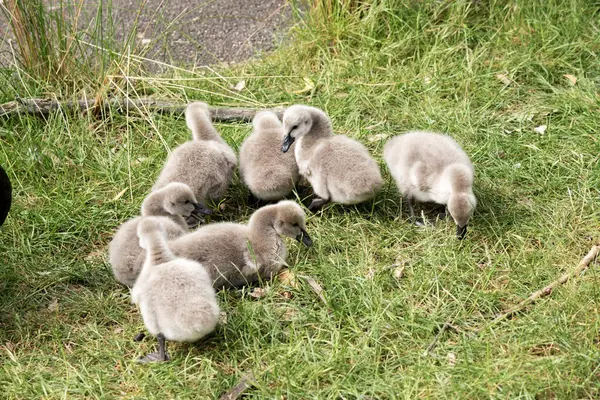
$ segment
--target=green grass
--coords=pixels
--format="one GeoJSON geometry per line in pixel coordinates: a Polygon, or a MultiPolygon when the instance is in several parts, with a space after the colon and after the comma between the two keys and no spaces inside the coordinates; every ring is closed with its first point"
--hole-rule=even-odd
{"type": "MultiPolygon", "coordinates": [[[[600,235],[600,119],[599,6],[585,1],[506,2],[502,1],[414,2],[379,0],[347,13],[339,10],[328,26],[317,10],[295,28],[292,43],[261,61],[212,73],[175,70],[160,80],[145,76],[120,89],[133,96],[152,91],[159,96],[184,100],[201,99],[216,105],[270,106],[306,103],[324,108],[332,117],[335,131],[362,140],[380,161],[387,183],[374,202],[353,208],[333,206],[307,220],[314,246],[308,250],[289,240],[289,260],[295,274],[313,276],[325,289],[332,313],[304,283],[293,289],[273,281],[265,298],[252,300],[247,291],[218,294],[227,319],[209,339],[195,345],[171,344],[172,363],[140,366],[134,360],[156,345],[152,339],[138,344],[130,340],[144,325],[126,290],[113,281],[105,250],[117,226],[136,214],[170,149],[190,138],[182,116],[108,114],[106,119],[56,113],[46,119],[26,116],[0,121],[0,161],[13,180],[15,202],[9,218],[0,231],[0,381],[4,398],[216,398],[251,370],[256,377],[256,386],[248,391],[247,398],[393,399],[398,398],[600,398],[600,276],[597,265],[513,318],[487,327],[493,316],[576,266],[600,235]],[[385,139],[410,129],[428,129],[451,133],[471,156],[476,168],[475,192],[479,201],[466,241],[455,241],[451,220],[423,230],[410,225],[396,189],[381,159],[385,139]],[[459,330],[444,333],[431,356],[422,355],[441,325],[450,320],[459,330]],[[403,262],[406,276],[396,281],[391,265],[403,262]],[[247,86],[240,94],[228,89],[243,78],[247,86]],[[544,135],[532,130],[539,125],[548,125],[544,135]],[[496,75],[505,74],[512,82],[505,84],[496,75]],[[564,74],[578,77],[572,86],[564,74]]],[[[217,220],[246,221],[252,211],[245,207],[246,191],[236,178],[217,220]]],[[[219,131],[236,150],[250,129],[250,124],[218,124],[219,131]]]]}

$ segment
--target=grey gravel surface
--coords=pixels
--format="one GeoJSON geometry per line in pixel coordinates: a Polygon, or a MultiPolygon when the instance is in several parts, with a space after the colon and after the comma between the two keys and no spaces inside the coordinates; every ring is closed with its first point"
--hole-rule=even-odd
{"type": "MultiPolygon", "coordinates": [[[[136,0],[112,0],[113,18],[118,41],[122,39],[131,29],[138,19],[138,28],[136,38],[137,46],[147,46],[147,57],[176,65],[209,65],[244,61],[266,51],[272,50],[279,44],[292,22],[292,11],[288,0],[136,0]],[[144,5],[142,12],[138,15],[142,3],[144,5]]],[[[0,52],[0,62],[6,65],[11,59],[7,42],[10,36],[5,17],[0,17],[0,52]]],[[[99,2],[85,0],[80,25],[87,26],[94,20],[99,2]]],[[[50,8],[59,0],[47,1],[50,8]]]]}

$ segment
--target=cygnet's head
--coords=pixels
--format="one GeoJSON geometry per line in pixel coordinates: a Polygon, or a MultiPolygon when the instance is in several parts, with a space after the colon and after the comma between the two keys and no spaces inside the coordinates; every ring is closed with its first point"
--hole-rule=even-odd
{"type": "Polygon", "coordinates": [[[268,111],[262,111],[257,113],[254,117],[252,121],[254,132],[259,134],[265,131],[276,130],[282,130],[282,125],[278,117],[274,112],[268,111]]]}
{"type": "Polygon", "coordinates": [[[275,205],[277,212],[274,223],[274,227],[277,233],[281,236],[285,236],[294,238],[308,247],[312,246],[312,240],[306,231],[305,220],[305,213],[299,205],[292,201],[286,201],[281,201],[275,205]]]}
{"type": "Polygon", "coordinates": [[[197,126],[197,119],[200,118],[206,118],[206,117],[210,118],[210,113],[209,108],[207,104],[203,102],[194,102],[189,104],[186,108],[185,112],[186,124],[190,130],[194,131],[197,126]]]}
{"type": "Polygon", "coordinates": [[[164,238],[166,238],[166,232],[164,227],[158,218],[152,217],[143,217],[138,224],[137,229],[137,234],[139,239],[139,243],[140,247],[147,250],[150,244],[153,235],[159,235],[164,238]]]}
{"type": "Polygon", "coordinates": [[[313,123],[313,119],[311,113],[311,108],[303,105],[294,105],[285,110],[283,117],[284,139],[282,150],[284,153],[288,151],[295,139],[309,132],[313,123]]]}
{"type": "Polygon", "coordinates": [[[163,201],[163,207],[170,215],[179,215],[184,217],[188,217],[193,213],[209,215],[213,212],[202,204],[198,202],[193,192],[189,186],[183,183],[177,182],[172,182],[163,188],[165,195],[163,201]]]}
{"type": "Polygon", "coordinates": [[[455,193],[450,196],[447,204],[448,210],[457,225],[456,235],[459,240],[461,240],[465,237],[467,230],[467,226],[470,218],[473,213],[476,206],[476,200],[474,196],[467,193],[455,193]]]}

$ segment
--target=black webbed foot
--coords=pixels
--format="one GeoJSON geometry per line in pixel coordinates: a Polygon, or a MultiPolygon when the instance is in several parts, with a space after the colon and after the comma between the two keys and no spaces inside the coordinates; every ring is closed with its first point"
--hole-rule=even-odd
{"type": "Polygon", "coordinates": [[[159,347],[158,351],[153,353],[148,354],[145,356],[138,358],[138,362],[143,364],[153,362],[162,362],[169,361],[170,357],[166,351],[166,341],[164,336],[161,332],[157,336],[159,347]]]}
{"type": "Polygon", "coordinates": [[[312,200],[312,201],[308,208],[309,211],[314,212],[315,212],[321,209],[325,204],[329,203],[329,200],[317,197],[312,200]]]}
{"type": "Polygon", "coordinates": [[[142,364],[150,363],[155,362],[162,362],[169,361],[170,359],[169,355],[165,351],[164,355],[161,355],[158,351],[156,352],[147,354],[146,356],[140,357],[137,361],[142,364]]]}

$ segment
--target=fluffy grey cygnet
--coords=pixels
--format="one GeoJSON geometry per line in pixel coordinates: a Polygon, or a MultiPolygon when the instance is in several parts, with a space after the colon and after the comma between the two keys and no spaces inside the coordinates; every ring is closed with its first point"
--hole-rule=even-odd
{"type": "Polygon", "coordinates": [[[239,159],[240,163],[240,173],[243,181],[256,198],[265,201],[279,200],[291,193],[299,179],[298,167],[293,153],[281,153],[281,144],[284,138],[283,127],[276,114],[265,111],[257,114],[253,120],[253,132],[243,143],[240,149],[239,159]]]}
{"type": "Polygon", "coordinates": [[[334,135],[329,117],[321,109],[302,105],[293,105],[284,112],[283,121],[285,137],[282,148],[282,152],[287,152],[295,141],[295,157],[299,168],[300,174],[308,180],[318,198],[314,200],[308,208],[314,211],[329,202],[335,202],[343,204],[357,204],[372,198],[381,187],[383,182],[379,168],[376,162],[362,144],[343,135],[334,135]]]}
{"type": "Polygon", "coordinates": [[[158,352],[149,354],[139,360],[141,362],[166,361],[170,358],[166,351],[165,341],[194,342],[211,333],[216,327],[220,312],[212,282],[206,270],[197,262],[175,256],[168,247],[166,233],[161,222],[153,217],[145,217],[138,223],[137,232],[140,247],[146,249],[146,258],[141,272],[132,290],[132,302],[138,305],[145,325],[148,331],[157,337],[159,345],[158,352]]]}
{"type": "MultiPolygon", "coordinates": [[[[187,233],[187,225],[185,219],[195,210],[203,213],[204,207],[198,203],[192,191],[187,185],[180,183],[172,183],[159,190],[150,193],[142,203],[141,216],[157,216],[162,224],[169,239],[173,239],[187,233]]],[[[121,283],[131,287],[137,278],[143,262],[143,249],[139,246],[137,238],[137,227],[141,217],[136,217],[124,223],[116,233],[109,245],[109,258],[115,278],[121,283]]]]}
{"type": "Polygon", "coordinates": [[[466,234],[468,222],[476,207],[476,199],[472,190],[474,174],[474,168],[468,156],[456,141],[447,135],[424,131],[414,131],[389,139],[384,148],[384,158],[400,192],[407,200],[411,217],[414,221],[413,201],[432,202],[446,206],[457,226],[456,236],[462,240],[466,234]]]}
{"type": "Polygon", "coordinates": [[[160,189],[171,182],[181,182],[187,184],[193,191],[196,197],[200,202],[204,203],[208,200],[218,201],[224,197],[231,181],[234,170],[237,165],[236,155],[220,136],[212,124],[208,107],[205,103],[195,102],[188,106],[185,113],[187,126],[192,132],[193,139],[177,147],[169,157],[152,190],[160,189]]]}
{"type": "Polygon", "coordinates": [[[247,225],[231,223],[220,223],[203,226],[195,231],[168,242],[173,254],[200,262],[207,269],[213,281],[213,286],[218,289],[240,287],[255,282],[260,279],[267,280],[276,275],[285,264],[287,256],[287,250],[282,236],[292,237],[308,246],[313,245],[305,227],[305,215],[301,207],[292,201],[281,201],[276,204],[262,207],[252,215],[247,225]]]}

